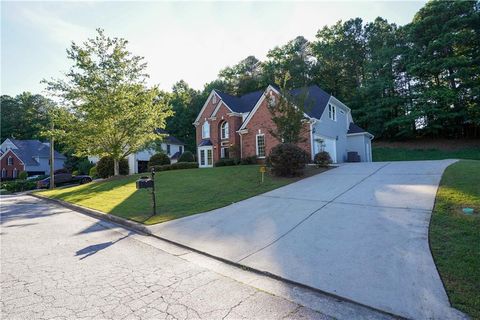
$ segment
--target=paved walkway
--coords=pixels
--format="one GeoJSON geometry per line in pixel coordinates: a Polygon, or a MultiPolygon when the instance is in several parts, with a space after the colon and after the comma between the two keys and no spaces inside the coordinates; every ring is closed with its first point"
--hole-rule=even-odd
{"type": "Polygon", "coordinates": [[[438,185],[444,170],[453,160],[438,161],[426,161],[346,164],[327,172],[223,208],[150,227],[151,231],[159,236],[213,255],[226,259],[337,295],[394,314],[414,319],[462,317],[459,313],[451,307],[430,253],[428,241],[428,226],[438,185]]]}
{"type": "MultiPolygon", "coordinates": [[[[46,201],[26,196],[1,196],[1,280],[0,319],[185,319],[329,319],[325,315],[278,296],[273,295],[189,261],[191,254],[187,250],[169,247],[173,254],[158,248],[165,248],[165,243],[155,238],[143,236],[72,211],[46,201]]],[[[281,286],[282,290],[292,290],[285,286],[281,286]]],[[[252,279],[249,275],[242,278],[252,279]]]]}

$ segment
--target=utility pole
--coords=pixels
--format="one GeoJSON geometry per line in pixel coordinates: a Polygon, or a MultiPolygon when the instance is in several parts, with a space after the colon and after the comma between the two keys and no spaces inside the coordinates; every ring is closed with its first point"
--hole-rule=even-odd
{"type": "Polygon", "coordinates": [[[52,132],[51,131],[50,142],[50,181],[49,185],[50,189],[54,189],[55,185],[54,176],[54,138],[53,134],[54,128],[54,124],[52,120],[51,128],[52,132]]]}

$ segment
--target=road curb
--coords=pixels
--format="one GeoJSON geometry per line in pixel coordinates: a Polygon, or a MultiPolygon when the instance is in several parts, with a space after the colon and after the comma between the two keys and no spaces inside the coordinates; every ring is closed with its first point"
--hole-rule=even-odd
{"type": "Polygon", "coordinates": [[[240,263],[225,259],[199,250],[182,244],[162,237],[153,233],[145,226],[139,223],[91,209],[70,203],[62,200],[49,198],[31,192],[30,196],[58,204],[72,210],[102,220],[118,224],[126,228],[158,239],[174,245],[191,251],[216,260],[241,269],[245,270],[296,286],[327,296],[336,300],[346,302],[371,311],[378,314],[381,318],[385,317],[399,319],[407,319],[404,317],[396,314],[363,304],[358,302],[329,292],[278,276],[269,272],[249,267],[240,263]]]}
{"type": "Polygon", "coordinates": [[[62,200],[50,198],[35,193],[31,193],[27,194],[33,197],[55,203],[63,206],[67,208],[98,219],[118,224],[135,231],[152,236],[152,232],[145,226],[139,223],[119,217],[101,212],[96,210],[73,204],[62,200]]]}

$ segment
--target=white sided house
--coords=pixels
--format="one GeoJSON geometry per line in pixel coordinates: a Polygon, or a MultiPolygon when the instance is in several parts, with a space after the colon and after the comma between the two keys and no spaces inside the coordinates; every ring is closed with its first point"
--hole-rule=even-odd
{"type": "MultiPolygon", "coordinates": [[[[280,142],[270,134],[274,126],[268,106],[270,101],[274,101],[281,93],[277,87],[270,85],[264,90],[249,93],[238,97],[216,90],[212,91],[195,121],[196,137],[200,167],[212,167],[216,161],[229,157],[230,153],[228,149],[232,146],[239,146],[241,158],[254,157],[263,162],[272,148],[280,142]]],[[[374,136],[354,123],[350,109],[340,101],[317,86],[313,85],[308,87],[290,90],[289,95],[295,98],[305,96],[307,105],[304,111],[305,118],[303,134],[304,142],[297,144],[310,154],[312,160],[317,153],[324,151],[329,153],[333,163],[350,162],[368,162],[372,161],[371,141],[374,136]]]]}
{"type": "MultiPolygon", "coordinates": [[[[185,144],[181,141],[175,137],[168,134],[164,129],[158,129],[155,131],[159,134],[166,135],[164,139],[160,145],[162,151],[166,153],[170,159],[171,163],[176,163],[178,159],[185,149],[185,144]]],[[[129,174],[143,173],[148,171],[148,163],[151,156],[159,152],[152,148],[150,149],[145,149],[136,153],[131,154],[127,157],[129,168],[129,174]]],[[[92,156],[88,159],[93,163],[97,163],[100,158],[92,156]]]]}

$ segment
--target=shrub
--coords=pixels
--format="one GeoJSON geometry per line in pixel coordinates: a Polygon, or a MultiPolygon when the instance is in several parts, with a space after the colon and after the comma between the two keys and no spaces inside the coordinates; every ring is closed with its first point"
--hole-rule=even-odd
{"type": "Polygon", "coordinates": [[[161,165],[167,165],[171,163],[170,158],[164,153],[159,153],[152,155],[149,161],[149,167],[151,167],[161,165]]]}
{"type": "Polygon", "coordinates": [[[28,176],[28,173],[26,171],[22,171],[22,173],[21,171],[18,177],[20,180],[26,180],[28,176]]]}
{"type": "Polygon", "coordinates": [[[296,176],[302,175],[306,164],[308,163],[309,157],[308,153],[299,147],[294,144],[286,143],[281,143],[274,147],[271,151],[267,159],[267,163],[271,168],[271,170],[274,175],[287,177],[296,176]]]}
{"type": "Polygon", "coordinates": [[[320,151],[322,152],[317,153],[314,158],[314,163],[322,167],[326,167],[333,162],[328,152],[324,151],[320,151]]]}
{"type": "Polygon", "coordinates": [[[257,157],[255,156],[248,156],[250,157],[246,157],[240,160],[240,164],[243,165],[247,165],[256,164],[257,162],[257,157]]]}
{"type": "Polygon", "coordinates": [[[178,162],[195,162],[195,158],[193,154],[189,151],[185,151],[185,152],[181,154],[178,160],[178,162]]]}
{"type": "MultiPolygon", "coordinates": [[[[96,166],[97,170],[97,175],[102,178],[107,178],[114,175],[114,161],[112,157],[104,157],[99,160],[96,166]]],[[[119,163],[119,170],[121,175],[127,175],[129,170],[128,162],[127,159],[122,159],[119,163]]]]}
{"type": "Polygon", "coordinates": [[[89,159],[84,158],[77,163],[77,167],[78,174],[85,175],[89,174],[90,170],[90,169],[95,165],[88,160],[89,159]]]}
{"type": "Polygon", "coordinates": [[[75,170],[72,172],[72,176],[76,176],[80,174],[79,173],[77,170],[75,170]]]}
{"type": "Polygon", "coordinates": [[[92,176],[90,177],[94,178],[98,177],[97,168],[97,166],[94,166],[90,168],[89,172],[89,176],[92,176]]]}
{"type": "Polygon", "coordinates": [[[150,167],[154,169],[155,169],[156,172],[172,170],[187,169],[198,168],[198,163],[194,162],[178,162],[173,164],[167,165],[161,165],[150,167]]]}
{"type": "Polygon", "coordinates": [[[216,168],[217,167],[226,166],[231,166],[236,165],[236,163],[234,159],[221,159],[215,163],[216,168]]]}
{"type": "Polygon", "coordinates": [[[1,184],[1,188],[13,193],[15,192],[19,192],[23,191],[32,190],[36,188],[36,182],[27,180],[17,180],[13,181],[3,182],[1,184]]]}

